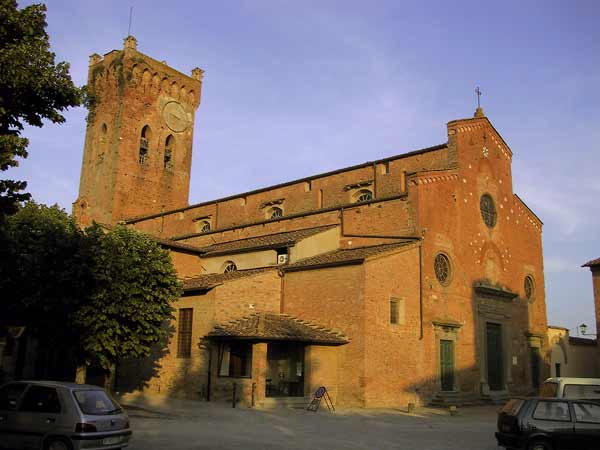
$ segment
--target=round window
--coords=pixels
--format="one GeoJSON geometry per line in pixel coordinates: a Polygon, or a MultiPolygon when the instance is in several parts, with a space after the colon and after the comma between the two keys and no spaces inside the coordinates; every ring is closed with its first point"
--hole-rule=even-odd
{"type": "Polygon", "coordinates": [[[534,281],[532,277],[528,275],[528,276],[525,277],[524,282],[524,290],[526,299],[531,302],[534,300],[535,290],[535,286],[534,281]]]}
{"type": "Polygon", "coordinates": [[[480,200],[480,208],[482,217],[484,222],[489,228],[493,228],[496,224],[497,216],[496,210],[494,202],[492,198],[489,194],[483,194],[480,200]]]}
{"type": "Polygon", "coordinates": [[[434,264],[434,268],[436,277],[441,284],[445,285],[449,284],[451,276],[451,267],[449,259],[445,254],[440,253],[435,257],[434,264]]]}

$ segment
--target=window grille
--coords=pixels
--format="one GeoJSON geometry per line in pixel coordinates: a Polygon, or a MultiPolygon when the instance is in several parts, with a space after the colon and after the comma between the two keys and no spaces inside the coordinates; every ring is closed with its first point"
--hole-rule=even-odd
{"type": "Polygon", "coordinates": [[[283,217],[283,211],[281,208],[277,207],[273,207],[271,210],[270,217],[270,219],[275,219],[283,217]]]}
{"type": "Polygon", "coordinates": [[[356,194],[356,199],[355,203],[360,203],[370,201],[373,199],[373,195],[371,191],[365,189],[360,191],[356,194]]]}
{"type": "Polygon", "coordinates": [[[492,198],[489,194],[483,194],[480,200],[480,207],[482,218],[484,222],[489,228],[493,228],[496,224],[497,216],[496,210],[494,202],[492,198]]]}
{"type": "Polygon", "coordinates": [[[451,268],[449,258],[444,254],[440,253],[435,257],[434,264],[434,269],[436,277],[441,284],[444,285],[448,284],[450,280],[451,268]]]}
{"type": "Polygon", "coordinates": [[[525,277],[524,282],[524,287],[525,295],[527,300],[532,301],[534,297],[534,293],[535,291],[534,286],[534,282],[532,277],[528,275],[528,276],[525,277]]]}
{"type": "Polygon", "coordinates": [[[180,358],[189,358],[191,355],[192,327],[193,313],[193,308],[184,308],[179,310],[178,337],[177,356],[180,358]]]}
{"type": "Polygon", "coordinates": [[[231,262],[226,263],[224,270],[224,274],[225,273],[233,272],[237,270],[237,265],[236,267],[235,263],[230,261],[231,262]]]}

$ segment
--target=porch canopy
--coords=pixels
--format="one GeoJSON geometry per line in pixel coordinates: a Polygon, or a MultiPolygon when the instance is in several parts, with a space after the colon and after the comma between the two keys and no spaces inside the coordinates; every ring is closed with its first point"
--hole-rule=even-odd
{"type": "Polygon", "coordinates": [[[348,339],[341,333],[285,314],[267,313],[256,313],[218,325],[206,336],[213,339],[234,339],[260,341],[289,341],[320,345],[342,345],[348,343],[348,339]]]}

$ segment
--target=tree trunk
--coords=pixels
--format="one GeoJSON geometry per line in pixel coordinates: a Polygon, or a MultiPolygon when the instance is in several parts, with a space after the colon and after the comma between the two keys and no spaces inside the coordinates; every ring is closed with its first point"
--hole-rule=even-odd
{"type": "Polygon", "coordinates": [[[104,387],[108,392],[113,393],[114,391],[115,380],[116,370],[116,364],[117,363],[113,362],[110,365],[109,370],[108,368],[104,381],[104,387]]]}
{"type": "Polygon", "coordinates": [[[85,364],[81,364],[83,365],[78,365],[76,369],[76,373],[75,382],[78,384],[85,384],[86,380],[87,370],[87,365],[85,364]]]}

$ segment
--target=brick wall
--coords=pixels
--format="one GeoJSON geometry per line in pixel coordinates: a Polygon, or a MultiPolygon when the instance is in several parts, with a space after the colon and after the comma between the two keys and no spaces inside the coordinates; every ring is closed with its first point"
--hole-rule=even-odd
{"type": "Polygon", "coordinates": [[[365,376],[365,318],[364,291],[364,267],[360,265],[338,267],[285,273],[282,312],[307,320],[312,321],[326,327],[343,331],[351,342],[338,348],[338,381],[337,402],[347,406],[364,406],[365,402],[364,386],[365,376]]]}

